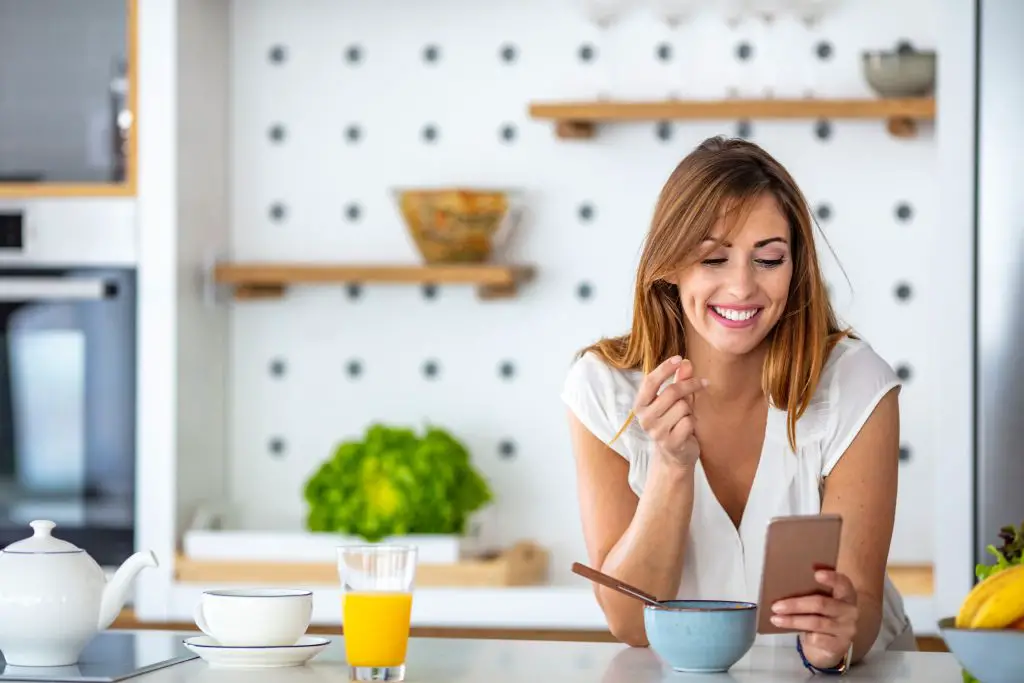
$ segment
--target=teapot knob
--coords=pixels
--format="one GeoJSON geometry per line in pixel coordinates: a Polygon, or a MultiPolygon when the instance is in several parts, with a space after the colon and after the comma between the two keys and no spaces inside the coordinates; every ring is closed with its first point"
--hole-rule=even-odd
{"type": "Polygon", "coordinates": [[[52,529],[56,526],[55,522],[47,520],[35,520],[29,523],[34,531],[33,535],[37,537],[43,536],[50,537],[52,529]]]}

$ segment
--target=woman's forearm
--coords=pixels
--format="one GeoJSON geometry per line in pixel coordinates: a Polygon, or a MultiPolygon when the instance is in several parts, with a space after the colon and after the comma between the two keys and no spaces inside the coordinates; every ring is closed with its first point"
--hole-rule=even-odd
{"type": "MultiPolygon", "coordinates": [[[[660,599],[674,599],[681,581],[685,547],[692,513],[694,484],[692,469],[684,470],[653,455],[650,462],[644,490],[639,499],[636,512],[628,528],[606,557],[600,570],[651,594],[660,599]]],[[[599,585],[597,589],[597,599],[605,614],[611,632],[620,640],[634,646],[643,647],[648,645],[643,620],[643,604],[639,601],[599,585]]]]}

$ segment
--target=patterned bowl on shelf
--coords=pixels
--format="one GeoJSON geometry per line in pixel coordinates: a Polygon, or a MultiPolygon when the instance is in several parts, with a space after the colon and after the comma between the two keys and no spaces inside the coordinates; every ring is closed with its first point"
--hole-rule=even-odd
{"type": "Polygon", "coordinates": [[[455,187],[433,188],[397,188],[393,191],[401,214],[411,237],[425,262],[429,264],[462,263],[483,263],[491,260],[496,248],[506,241],[509,233],[518,221],[519,213],[516,203],[519,197],[519,191],[504,189],[455,187]]]}

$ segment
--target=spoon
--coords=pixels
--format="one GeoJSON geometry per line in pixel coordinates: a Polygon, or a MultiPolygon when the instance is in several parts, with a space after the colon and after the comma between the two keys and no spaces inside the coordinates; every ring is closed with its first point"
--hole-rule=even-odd
{"type": "Polygon", "coordinates": [[[597,583],[639,600],[650,605],[658,606],[662,605],[655,597],[639,589],[601,572],[580,563],[576,562],[572,564],[572,571],[577,574],[597,583]]]}

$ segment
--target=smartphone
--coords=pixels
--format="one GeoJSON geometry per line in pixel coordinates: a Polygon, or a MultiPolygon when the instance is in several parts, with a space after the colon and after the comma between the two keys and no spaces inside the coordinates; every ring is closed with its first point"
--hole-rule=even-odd
{"type": "Polygon", "coordinates": [[[837,566],[842,527],[842,517],[835,514],[814,514],[772,518],[767,529],[759,599],[758,603],[757,632],[761,634],[776,634],[796,632],[792,629],[778,627],[771,623],[772,606],[776,601],[787,598],[813,594],[830,595],[830,590],[816,581],[814,575],[817,570],[823,569],[834,570],[837,566]]]}

